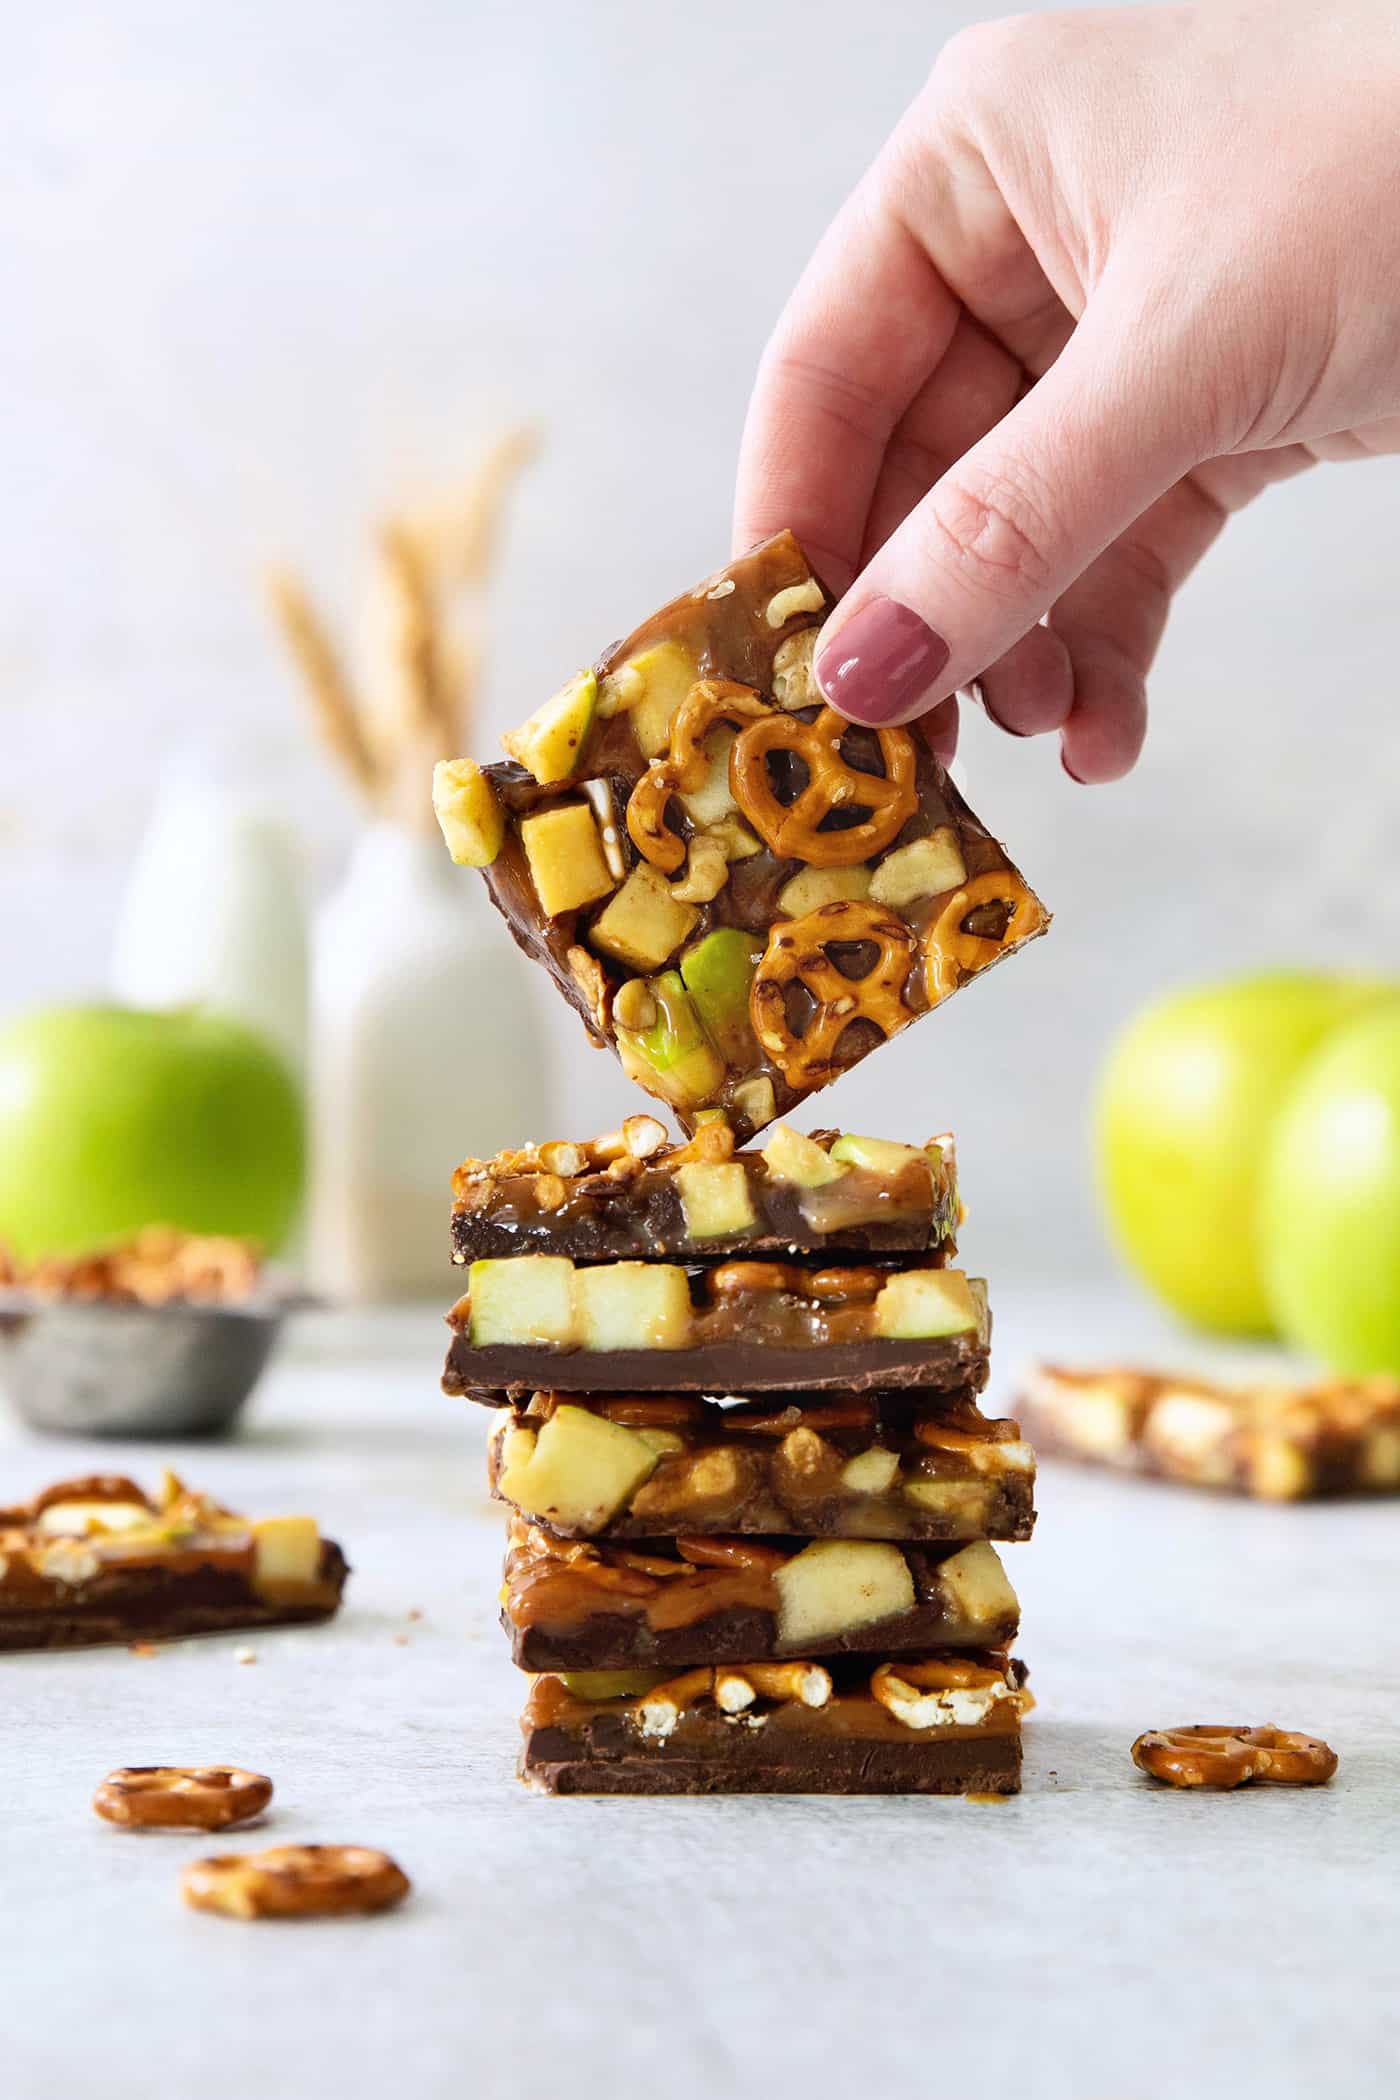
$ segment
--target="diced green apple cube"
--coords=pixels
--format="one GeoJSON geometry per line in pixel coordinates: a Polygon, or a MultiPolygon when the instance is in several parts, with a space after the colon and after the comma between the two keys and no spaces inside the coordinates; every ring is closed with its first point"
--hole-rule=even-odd
{"type": "Polygon", "coordinates": [[[676,1174],[686,1231],[695,1240],[740,1234],[752,1230],[757,1221],[751,1198],[747,1170],[740,1162],[710,1163],[696,1161],[679,1168],[676,1174]]]}
{"type": "Polygon", "coordinates": [[[875,1333],[882,1338],[896,1340],[935,1339],[976,1330],[980,1324],[979,1311],[964,1274],[954,1270],[922,1269],[895,1273],[883,1287],[875,1300],[875,1333]]]}
{"type": "Polygon", "coordinates": [[[575,1343],[574,1265],[567,1258],[539,1255],[474,1261],[469,1272],[470,1308],[469,1340],[473,1346],[516,1345],[571,1347],[575,1343]]]}
{"type": "Polygon", "coordinates": [[[622,1261],[578,1270],[575,1275],[575,1301],[581,1346],[590,1350],[663,1349],[684,1347],[690,1338],[692,1313],[688,1280],[684,1269],[674,1265],[622,1261]]]}

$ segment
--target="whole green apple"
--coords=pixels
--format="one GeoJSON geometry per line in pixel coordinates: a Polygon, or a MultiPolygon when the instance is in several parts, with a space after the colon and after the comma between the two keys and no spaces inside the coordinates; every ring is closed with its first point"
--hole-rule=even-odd
{"type": "Polygon", "coordinates": [[[189,1231],[247,1236],[271,1252],[284,1240],[297,1215],[304,1175],[303,1113],[298,1086],[277,1055],[244,1026],[195,1009],[161,1012],[98,1005],[34,1012],[0,1028],[0,1238],[24,1260],[92,1249],[158,1223],[189,1231]]]}
{"type": "Polygon", "coordinates": [[[1206,1328],[1243,1334],[1272,1331],[1272,1314],[1260,1263],[1257,1218],[1262,1163],[1273,1123],[1302,1064],[1332,1029],[1398,989],[1379,980],[1279,972],[1196,988],[1156,1002],[1131,1023],[1114,1045],[1101,1076],[1095,1119],[1099,1177],[1111,1228],[1129,1265],[1178,1313],[1206,1328]]]}
{"type": "Polygon", "coordinates": [[[1358,1019],[1326,1041],[1301,1071],[1271,1132],[1262,1182],[1260,1215],[1262,1264],[1275,1320],[1282,1335],[1341,1374],[1400,1373],[1400,1005],[1358,1019]]]}

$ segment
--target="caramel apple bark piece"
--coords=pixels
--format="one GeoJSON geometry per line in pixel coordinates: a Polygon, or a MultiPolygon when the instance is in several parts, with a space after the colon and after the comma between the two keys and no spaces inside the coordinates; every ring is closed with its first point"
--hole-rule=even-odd
{"type": "Polygon", "coordinates": [[[23,1506],[0,1510],[0,1652],[103,1644],[314,1621],[337,1611],[348,1570],[338,1545],[322,1537],[313,1518],[298,1516],[253,1520],[229,1511],[168,1473],[153,1495],[122,1475],[90,1476],[56,1484],[23,1506]]]}
{"type": "Polygon", "coordinates": [[[828,1666],[808,1659],[695,1668],[664,1679],[617,1680],[611,1697],[587,1696],[593,1688],[548,1675],[537,1678],[522,1717],[521,1777],[554,1793],[916,1793],[1015,1792],[1019,1786],[1021,1716],[1028,1702],[1023,1665],[999,1652],[966,1655],[942,1653],[884,1660],[832,1658],[828,1666]]]}
{"type": "Polygon", "coordinates": [[[1034,1456],[1014,1422],[985,1418],[967,1395],[936,1400],[898,1393],[833,1400],[817,1392],[721,1404],[697,1395],[538,1393],[527,1407],[503,1412],[487,1446],[492,1493],[561,1539],[647,1540],[722,1534],[944,1542],[1027,1539],[1033,1524],[1034,1456]]]}
{"type": "Polygon", "coordinates": [[[637,1546],[562,1540],[517,1515],[510,1524],[501,1617],[517,1666],[533,1672],[664,1669],[875,1650],[886,1653],[1003,1646],[1019,1629],[1018,1603],[994,1549],[985,1541],[942,1547],[854,1539],[774,1540],[722,1536],[648,1540],[637,1546]]]}
{"type": "Polygon", "coordinates": [[[690,1275],[678,1264],[636,1261],[579,1266],[559,1255],[520,1255],[472,1263],[469,1289],[448,1317],[454,1332],[443,1380],[445,1391],[495,1405],[543,1385],[576,1393],[634,1387],[659,1392],[769,1391],[794,1388],[963,1390],[986,1382],[990,1326],[984,1283],[951,1268],[837,1264],[815,1267],[764,1259],[727,1261],[690,1275]]]}
{"type": "Polygon", "coordinates": [[[518,945],[548,969],[597,1042],[612,1045],[632,1079],[672,1108],[688,1132],[716,1114],[741,1138],[783,1115],[963,984],[1045,929],[1049,916],[999,845],[963,801],[917,730],[852,726],[823,703],[811,672],[817,633],[831,602],[793,535],[782,532],[656,613],[508,737],[509,763],[442,762],[433,796],[453,860],[479,868],[518,945]]]}
{"type": "Polygon", "coordinates": [[[824,1130],[805,1137],[780,1124],[768,1132],[765,1146],[736,1152],[733,1131],[720,1121],[704,1125],[686,1145],[671,1144],[656,1119],[639,1115],[602,1139],[533,1145],[461,1164],[454,1177],[453,1258],[458,1264],[533,1252],[566,1256],[578,1264],[639,1258],[692,1260],[736,1253],[921,1254],[942,1264],[954,1255],[961,1216],[953,1141],[947,1134],[916,1146],[824,1130]]]}
{"type": "Polygon", "coordinates": [[[1272,1501],[1294,1501],[1327,1496],[1400,1492],[1400,1383],[1390,1378],[1323,1381],[1312,1385],[1258,1384],[1233,1388],[1202,1379],[1113,1367],[1085,1370],[1043,1364],[1032,1367],[1022,1378],[1021,1405],[1037,1442],[1053,1453],[1194,1486],[1234,1492],[1272,1501]]]}

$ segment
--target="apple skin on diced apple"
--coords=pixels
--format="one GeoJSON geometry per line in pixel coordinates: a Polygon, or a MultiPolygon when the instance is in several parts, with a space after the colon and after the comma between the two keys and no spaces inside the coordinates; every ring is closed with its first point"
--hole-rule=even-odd
{"type": "Polygon", "coordinates": [[[588,1350],[665,1349],[684,1347],[691,1338],[692,1312],[687,1274],[679,1265],[622,1261],[577,1270],[574,1282],[577,1329],[581,1346],[588,1350]]]}
{"type": "Polygon", "coordinates": [[[882,1621],[913,1609],[916,1600],[913,1580],[904,1554],[893,1544],[851,1540],[821,1540],[803,1549],[777,1570],[775,1579],[780,1599],[778,1630],[782,1647],[793,1647],[882,1621]]]}
{"type": "Polygon", "coordinates": [[[100,1249],[160,1223],[188,1233],[245,1237],[274,1254],[292,1229],[300,1203],[304,1165],[303,1111],[298,1083],[273,1049],[244,1024],[198,1008],[166,1012],[107,1005],[39,1010],[0,1027],[0,1239],[21,1262],[100,1249]]]}
{"type": "Polygon", "coordinates": [[[959,1271],[923,1269],[898,1272],[890,1277],[875,1300],[875,1331],[881,1338],[895,1340],[937,1339],[976,1330],[980,1324],[978,1308],[969,1289],[966,1276],[959,1271]]]}
{"type": "Polygon", "coordinates": [[[722,1057],[704,1033],[679,971],[667,971],[647,981],[658,1010],[656,1019],[647,1029],[633,1030],[617,1025],[614,1032],[625,1071],[637,1082],[678,1107],[690,1110],[704,1105],[722,1086],[726,1070],[722,1057]]]}
{"type": "Polygon", "coordinates": [[[749,1011],[751,983],[765,946],[763,940],[739,928],[723,927],[712,930],[681,958],[680,973],[704,1029],[729,1064],[739,1069],[753,1062],[756,1047],[749,1011]]]}
{"type": "Polygon", "coordinates": [[[735,1161],[714,1163],[695,1161],[678,1168],[676,1176],[687,1234],[695,1240],[742,1234],[752,1230],[757,1223],[745,1165],[735,1161]]]}
{"type": "Polygon", "coordinates": [[[639,1433],[584,1408],[561,1404],[535,1433],[518,1430],[502,1439],[497,1485],[499,1493],[526,1514],[580,1531],[594,1532],[606,1525],[653,1472],[661,1457],[639,1433]]]}
{"type": "Polygon", "coordinates": [[[642,1696],[676,1672],[658,1668],[631,1671],[602,1669],[557,1672],[560,1681],[574,1698],[589,1703],[599,1703],[642,1696]]]}
{"type": "Polygon", "coordinates": [[[576,1338],[573,1264],[568,1258],[543,1255],[527,1255],[474,1261],[469,1272],[470,1312],[469,1340],[473,1346],[489,1347],[498,1345],[572,1347],[576,1338]]]}
{"type": "Polygon", "coordinates": [[[762,1152],[770,1177],[809,1189],[823,1187],[838,1179],[845,1170],[823,1147],[785,1124],[779,1123],[769,1131],[762,1152]]]}
{"type": "Polygon", "coordinates": [[[491,865],[500,853],[506,826],[505,810],[495,790],[480,766],[470,759],[439,760],[434,768],[432,790],[434,810],[452,861],[457,865],[483,868],[491,865]]]}
{"type": "Polygon", "coordinates": [[[834,1161],[858,1167],[892,1178],[912,1164],[928,1166],[928,1155],[923,1149],[887,1140],[863,1137],[851,1132],[837,1137],[832,1144],[829,1157],[834,1161]]]}
{"type": "Polygon", "coordinates": [[[598,682],[593,669],[579,671],[519,729],[507,732],[501,740],[508,755],[526,768],[540,785],[556,785],[568,779],[581,767],[584,750],[597,708],[598,682]]]}

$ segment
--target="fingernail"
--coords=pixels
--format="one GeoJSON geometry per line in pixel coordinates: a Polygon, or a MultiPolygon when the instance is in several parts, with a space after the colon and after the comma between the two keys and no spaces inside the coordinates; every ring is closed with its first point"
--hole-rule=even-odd
{"type": "Polygon", "coordinates": [[[852,720],[878,726],[916,712],[949,660],[950,647],[916,612],[896,601],[880,596],[869,600],[818,653],[815,664],[816,680],[828,701],[852,720]]]}
{"type": "Polygon", "coordinates": [[[1070,768],[1062,750],[1060,757],[1062,769],[1067,776],[1077,784],[1082,785],[1088,784],[1070,768]]]}

